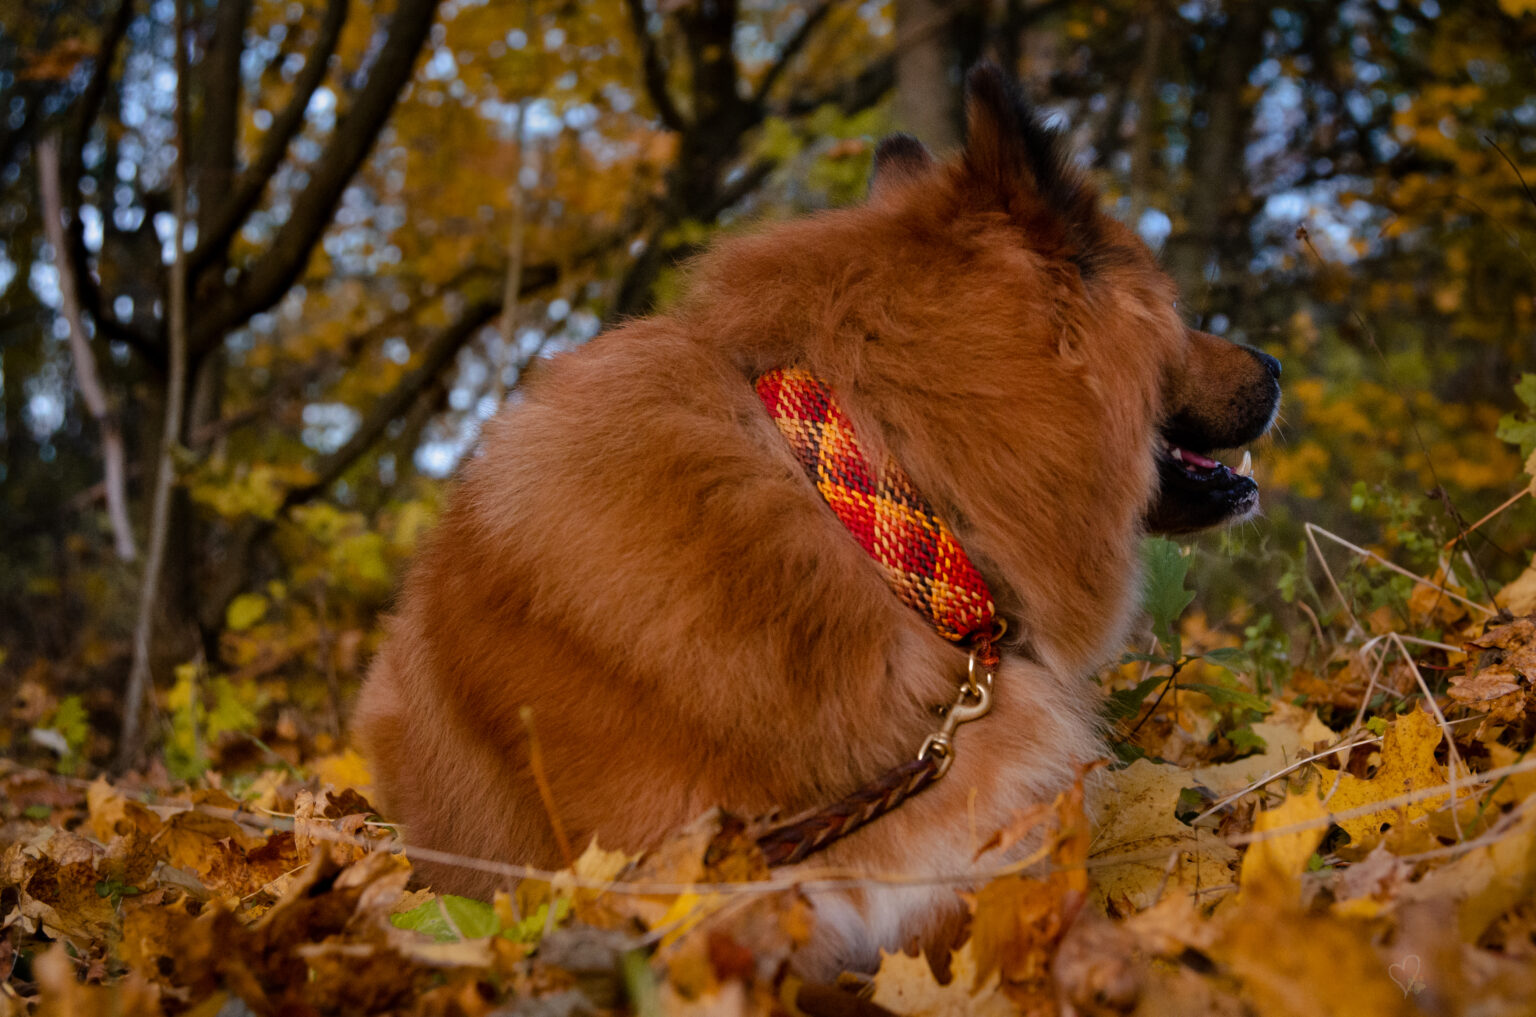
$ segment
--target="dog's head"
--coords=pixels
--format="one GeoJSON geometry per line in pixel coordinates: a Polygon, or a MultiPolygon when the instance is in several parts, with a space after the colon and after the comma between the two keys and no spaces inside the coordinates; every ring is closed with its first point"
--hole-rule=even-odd
{"type": "Polygon", "coordinates": [[[703,343],[730,343],[747,378],[784,365],[803,365],[841,394],[859,430],[894,455],[981,568],[1010,624],[1010,639],[1034,645],[1066,671],[1101,660],[1135,605],[1137,544],[1144,532],[1188,532],[1242,518],[1258,506],[1255,482],[1215,458],[1262,435],[1277,409],[1279,365],[1268,356],[1186,327],[1177,310],[1175,287],[1135,232],[1099,210],[1098,195],[1072,166],[1063,136],[1039,122],[1005,74],[984,65],[969,76],[967,143],[961,153],[941,163],[914,139],[898,136],[879,145],[867,203],[734,238],[704,258],[682,314],[703,343]]]}
{"type": "Polygon", "coordinates": [[[1027,258],[1028,285],[1051,288],[1059,359],[1088,381],[1099,398],[1149,398],[1160,436],[1150,444],[1156,482],[1142,496],[1144,528],[1154,532],[1183,533],[1245,518],[1258,508],[1258,490],[1245,449],[1235,470],[1216,457],[1252,442],[1267,430],[1278,408],[1280,365],[1272,356],[1184,326],[1176,313],[1173,287],[1138,236],[1100,211],[1098,195],[1072,166],[1064,134],[1044,125],[1024,100],[1017,86],[993,65],[981,65],[968,76],[968,138],[961,157],[942,168],[919,142],[905,134],[886,139],[876,151],[871,204],[934,206],[934,192],[947,189],[953,197],[952,221],[973,238],[994,230],[1012,235],[1027,258]]]}

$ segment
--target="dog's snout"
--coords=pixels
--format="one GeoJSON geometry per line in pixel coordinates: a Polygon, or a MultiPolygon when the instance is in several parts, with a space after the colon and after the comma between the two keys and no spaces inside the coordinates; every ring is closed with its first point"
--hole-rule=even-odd
{"type": "Polygon", "coordinates": [[[1278,381],[1282,373],[1282,365],[1278,359],[1252,347],[1247,347],[1248,351],[1256,358],[1274,380],[1278,381]]]}

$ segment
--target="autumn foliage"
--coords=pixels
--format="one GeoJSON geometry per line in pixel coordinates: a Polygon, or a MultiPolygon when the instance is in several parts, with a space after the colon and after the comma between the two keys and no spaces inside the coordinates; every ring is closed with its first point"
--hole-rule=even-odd
{"type": "MultiPolygon", "coordinates": [[[[968,2],[277,2],[273,0],[74,0],[7,9],[0,30],[0,966],[0,1014],[786,1012],[1246,1014],[1525,1014],[1536,996],[1535,539],[1536,372],[1531,238],[1536,227],[1536,11],[1527,0],[968,2]],[[1031,866],[960,888],[969,920],[949,958],[896,954],[839,986],[796,985],[782,963],[813,926],[818,889],[839,874],[769,875],[730,817],[707,816],[644,859],[581,844],[564,872],[500,870],[510,890],[487,901],[444,896],[417,881],[347,736],[351,703],[400,571],[437,514],[446,473],[472,449],[479,424],[548,358],[624,317],[676,299],[678,265],[720,231],[861,197],[876,137],[899,127],[954,142],[961,66],[986,53],[1019,74],[1034,99],[1065,115],[1112,212],[1161,249],[1193,323],[1281,358],[1286,392],[1276,436],[1254,451],[1266,515],[1238,530],[1145,549],[1147,624],[1119,664],[1102,670],[1107,762],[1060,802],[973,836],[980,865],[999,845],[1036,844],[1031,866]],[[150,618],[142,736],[123,750],[123,709],[141,604],[150,618]],[[164,569],[153,598],[140,595],[161,454],[170,460],[164,569]],[[173,274],[187,280],[184,377],[171,371],[173,274]],[[186,413],[167,443],[162,424],[178,400],[186,413]]],[[[948,880],[952,873],[889,873],[890,880],[948,880]]]]}

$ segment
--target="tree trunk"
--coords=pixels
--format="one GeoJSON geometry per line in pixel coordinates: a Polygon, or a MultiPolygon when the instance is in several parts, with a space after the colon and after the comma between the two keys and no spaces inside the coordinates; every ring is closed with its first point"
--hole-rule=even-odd
{"type": "Polygon", "coordinates": [[[895,0],[895,19],[897,39],[896,68],[895,115],[898,126],[939,152],[957,148],[961,142],[962,100],[957,57],[950,32],[941,30],[952,15],[954,5],[943,0],[895,0]]]}
{"type": "Polygon", "coordinates": [[[1248,76],[1262,54],[1263,33],[1270,19],[1271,3],[1255,2],[1233,5],[1225,30],[1212,47],[1215,59],[1203,88],[1205,125],[1193,133],[1189,153],[1190,176],[1184,230],[1170,241],[1165,261],[1188,307],[1202,317],[1207,308],[1211,288],[1207,281],[1207,269],[1212,263],[1224,218],[1245,179],[1244,148],[1252,127],[1253,108],[1245,93],[1248,76]]]}
{"type": "Polygon", "coordinates": [[[1168,31],[1168,15],[1164,0],[1147,0],[1144,4],[1142,53],[1131,88],[1135,109],[1135,120],[1130,145],[1130,180],[1131,224],[1136,226],[1149,205],[1154,176],[1154,164],[1161,147],[1157,112],[1168,31]]]}

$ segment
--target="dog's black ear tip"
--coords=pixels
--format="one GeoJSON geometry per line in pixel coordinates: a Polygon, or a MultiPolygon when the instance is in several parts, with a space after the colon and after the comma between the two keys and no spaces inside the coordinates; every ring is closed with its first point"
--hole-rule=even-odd
{"type": "Polygon", "coordinates": [[[893,157],[900,159],[919,153],[926,155],[926,146],[914,136],[905,132],[895,132],[881,139],[877,146],[875,156],[877,161],[893,157]]]}
{"type": "Polygon", "coordinates": [[[874,165],[877,173],[893,169],[910,169],[923,168],[933,163],[932,157],[926,146],[913,135],[901,132],[883,138],[877,145],[874,156],[874,165]]]}
{"type": "Polygon", "coordinates": [[[875,149],[870,186],[871,193],[875,194],[894,180],[916,178],[934,165],[934,159],[925,145],[914,136],[904,133],[896,133],[881,140],[875,149]]]}
{"type": "Polygon", "coordinates": [[[1005,71],[993,60],[981,60],[970,68],[966,76],[966,84],[968,91],[1005,91],[1010,80],[1005,71]]]}
{"type": "Polygon", "coordinates": [[[1030,117],[1029,106],[1022,87],[1016,77],[991,60],[984,60],[972,66],[966,77],[966,92],[969,104],[979,104],[988,108],[999,118],[1027,121],[1030,117]]]}

